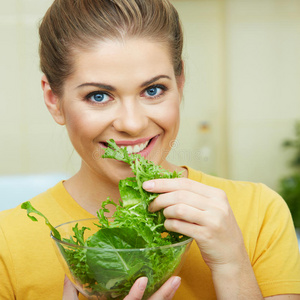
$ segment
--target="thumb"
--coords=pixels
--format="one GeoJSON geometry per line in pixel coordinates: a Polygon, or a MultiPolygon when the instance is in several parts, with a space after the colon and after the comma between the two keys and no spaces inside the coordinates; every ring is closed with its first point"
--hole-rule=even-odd
{"type": "Polygon", "coordinates": [[[67,276],[65,275],[64,283],[64,287],[62,300],[78,300],[78,292],[73,285],[67,276]]]}

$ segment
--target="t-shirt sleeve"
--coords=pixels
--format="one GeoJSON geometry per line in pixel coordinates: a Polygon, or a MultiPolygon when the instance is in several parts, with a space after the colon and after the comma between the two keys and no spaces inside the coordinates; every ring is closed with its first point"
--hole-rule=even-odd
{"type": "Polygon", "coordinates": [[[13,268],[12,261],[10,253],[1,224],[0,225],[0,276],[1,280],[0,287],[0,299],[10,300],[15,299],[13,285],[13,279],[14,275],[13,274],[14,270],[13,268]]]}
{"type": "Polygon", "coordinates": [[[285,201],[275,192],[261,183],[260,188],[259,211],[258,232],[255,251],[252,263],[254,271],[264,297],[281,294],[300,294],[300,257],[299,248],[293,222],[290,213],[285,201]]]}

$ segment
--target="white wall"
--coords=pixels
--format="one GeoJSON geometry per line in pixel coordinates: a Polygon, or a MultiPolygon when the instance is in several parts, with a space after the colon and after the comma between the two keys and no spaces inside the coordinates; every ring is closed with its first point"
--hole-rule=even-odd
{"type": "Polygon", "coordinates": [[[228,74],[227,78],[228,90],[229,152],[229,176],[235,179],[239,178],[249,180],[262,181],[275,188],[279,177],[286,172],[286,164],[290,154],[284,151],[281,146],[282,141],[293,134],[294,121],[300,117],[300,1],[296,0],[287,1],[283,0],[266,0],[244,1],[230,0],[226,9],[227,22],[227,48],[228,74]]]}
{"type": "MultiPolygon", "coordinates": [[[[187,164],[198,169],[229,178],[264,182],[275,188],[279,177],[287,171],[286,166],[288,154],[281,149],[280,144],[285,137],[292,135],[294,119],[300,119],[300,0],[198,0],[184,1],[172,1],[178,9],[183,21],[186,36],[184,53],[187,80],[184,103],[182,109],[182,126],[175,147],[175,151],[170,154],[170,159],[179,164],[187,164]],[[207,134],[199,129],[203,122],[208,122],[211,129],[207,134]]],[[[38,66],[38,45],[37,24],[52,0],[11,0],[0,2],[0,34],[1,38],[0,59],[0,146],[1,161],[0,166],[0,174],[16,174],[61,172],[73,173],[78,169],[79,159],[68,142],[65,130],[54,123],[43,102],[40,84],[40,72],[38,66]]]]}
{"type": "Polygon", "coordinates": [[[67,142],[65,130],[54,123],[44,104],[40,84],[41,74],[39,70],[38,47],[38,23],[48,7],[52,2],[51,0],[11,0],[0,2],[0,34],[1,38],[0,59],[0,99],[1,103],[0,118],[0,137],[1,145],[0,151],[1,155],[0,174],[33,173],[64,172],[72,172],[77,169],[73,167],[71,146],[67,142]]]}
{"type": "Polygon", "coordinates": [[[281,144],[284,139],[293,135],[294,121],[300,118],[300,0],[270,0],[205,0],[203,1],[175,1],[183,19],[187,35],[186,60],[188,64],[186,96],[183,118],[186,124],[182,126],[178,144],[195,152],[199,151],[203,137],[197,130],[198,123],[206,119],[212,126],[211,138],[212,158],[216,163],[197,159],[191,160],[191,164],[208,172],[235,179],[264,182],[273,188],[277,187],[278,180],[284,173],[288,172],[287,163],[292,153],[283,150],[281,144]]]}
{"type": "Polygon", "coordinates": [[[222,176],[227,176],[227,142],[226,138],[227,132],[225,82],[225,70],[224,33],[224,5],[221,1],[207,0],[205,1],[173,1],[180,14],[184,26],[185,40],[184,57],[186,73],[186,82],[182,112],[181,128],[176,146],[175,152],[170,155],[170,159],[179,164],[185,164],[204,171],[222,176]],[[201,123],[208,123],[211,129],[207,132],[201,131],[201,123]]]}

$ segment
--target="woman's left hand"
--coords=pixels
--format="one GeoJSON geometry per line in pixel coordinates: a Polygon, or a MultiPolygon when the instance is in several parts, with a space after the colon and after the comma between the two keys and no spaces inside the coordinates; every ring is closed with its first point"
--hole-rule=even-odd
{"type": "Polygon", "coordinates": [[[178,179],[160,179],[144,182],[143,188],[149,192],[162,193],[149,205],[149,210],[154,212],[162,209],[166,218],[165,225],[167,230],[180,233],[194,238],[201,252],[203,259],[212,271],[218,271],[225,267],[231,266],[241,265],[245,259],[248,259],[244,244],[243,237],[228,201],[225,191],[185,178],[178,179]]]}
{"type": "Polygon", "coordinates": [[[78,300],[78,295],[79,293],[75,288],[68,277],[65,274],[64,284],[63,295],[62,300],[78,300]]]}

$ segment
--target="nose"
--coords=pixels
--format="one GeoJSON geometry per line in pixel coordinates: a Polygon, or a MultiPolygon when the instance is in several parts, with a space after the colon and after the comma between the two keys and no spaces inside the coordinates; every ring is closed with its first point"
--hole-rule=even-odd
{"type": "Polygon", "coordinates": [[[113,123],[113,127],[120,132],[126,133],[131,136],[139,136],[148,126],[148,117],[144,107],[138,103],[133,99],[126,99],[129,101],[123,101],[118,110],[117,115],[113,123]]]}

